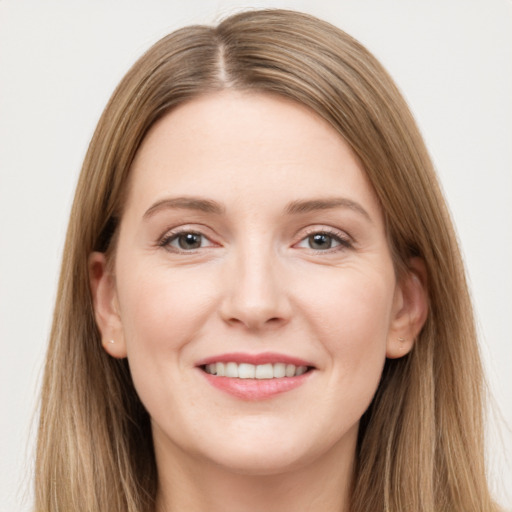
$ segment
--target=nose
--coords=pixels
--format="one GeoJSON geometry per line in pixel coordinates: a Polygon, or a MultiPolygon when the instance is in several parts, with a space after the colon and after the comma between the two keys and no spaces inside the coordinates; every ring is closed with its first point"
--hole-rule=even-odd
{"type": "Polygon", "coordinates": [[[225,291],[220,307],[220,314],[223,320],[231,325],[243,327],[252,331],[263,330],[277,328],[289,322],[291,314],[291,306],[288,295],[288,291],[283,274],[278,267],[276,259],[269,251],[263,255],[260,251],[246,251],[235,257],[233,263],[226,268],[225,291]]]}

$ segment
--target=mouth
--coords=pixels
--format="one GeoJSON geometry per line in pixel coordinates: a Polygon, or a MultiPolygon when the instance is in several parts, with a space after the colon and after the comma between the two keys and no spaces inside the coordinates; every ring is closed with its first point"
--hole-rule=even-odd
{"type": "Polygon", "coordinates": [[[257,400],[268,399],[296,388],[308,381],[316,368],[311,364],[301,359],[278,354],[267,353],[256,355],[238,353],[215,356],[199,362],[197,366],[201,371],[207,382],[217,389],[243,400],[257,400]]]}
{"type": "Polygon", "coordinates": [[[216,362],[202,365],[201,369],[208,374],[213,376],[243,379],[249,379],[264,380],[282,378],[288,378],[297,377],[302,375],[313,369],[313,367],[304,365],[296,365],[282,362],[274,363],[269,363],[256,365],[248,363],[238,363],[231,361],[229,362],[216,362]]]}

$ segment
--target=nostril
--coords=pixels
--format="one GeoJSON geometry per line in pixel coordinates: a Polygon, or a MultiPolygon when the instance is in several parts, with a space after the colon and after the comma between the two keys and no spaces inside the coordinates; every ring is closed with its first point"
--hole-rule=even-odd
{"type": "Polygon", "coordinates": [[[239,326],[244,325],[251,329],[259,329],[267,327],[277,327],[281,325],[287,321],[283,318],[277,317],[272,317],[265,320],[260,318],[255,317],[239,318],[235,317],[231,317],[226,320],[227,323],[233,326],[239,326]]]}

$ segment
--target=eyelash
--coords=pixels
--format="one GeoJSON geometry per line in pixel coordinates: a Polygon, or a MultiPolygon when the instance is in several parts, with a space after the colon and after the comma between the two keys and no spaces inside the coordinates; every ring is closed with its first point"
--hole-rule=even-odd
{"type": "MultiPolygon", "coordinates": [[[[183,227],[165,233],[165,235],[158,241],[158,246],[162,247],[172,252],[179,253],[189,253],[187,254],[195,253],[194,249],[191,250],[181,249],[170,245],[173,241],[178,240],[180,236],[187,235],[194,235],[200,237],[205,240],[207,240],[213,245],[214,245],[206,235],[198,230],[190,229],[183,227]]],[[[202,249],[205,247],[200,247],[197,249],[202,249]]]]}
{"type": "MultiPolygon", "coordinates": [[[[205,234],[200,231],[183,227],[168,232],[158,241],[158,246],[175,253],[182,253],[193,254],[199,249],[207,248],[215,245],[205,234]],[[179,240],[179,237],[184,235],[194,235],[208,241],[210,245],[206,247],[199,247],[196,249],[187,250],[171,246],[171,242],[179,240]]],[[[316,249],[309,247],[314,253],[323,254],[335,252],[353,248],[353,241],[349,236],[337,230],[326,228],[319,229],[317,228],[309,228],[305,235],[293,246],[295,247],[302,242],[306,241],[313,236],[318,235],[324,235],[328,237],[339,245],[325,249],[316,249]]]]}
{"type": "Polygon", "coordinates": [[[345,233],[339,231],[332,228],[323,228],[319,229],[313,227],[308,229],[305,235],[301,239],[298,243],[305,241],[311,237],[317,235],[324,235],[330,238],[340,245],[326,249],[319,249],[309,248],[316,253],[323,253],[321,254],[336,252],[345,250],[350,249],[354,247],[352,238],[345,233]]]}

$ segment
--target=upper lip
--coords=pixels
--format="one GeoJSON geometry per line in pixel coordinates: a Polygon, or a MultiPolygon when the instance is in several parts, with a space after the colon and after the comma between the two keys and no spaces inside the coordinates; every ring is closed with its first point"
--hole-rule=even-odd
{"type": "Polygon", "coordinates": [[[282,363],[295,365],[296,366],[302,366],[315,367],[312,363],[300,358],[295,357],[278,353],[270,352],[255,354],[236,352],[234,353],[225,353],[205,358],[196,363],[197,367],[220,362],[225,362],[223,363],[233,362],[238,364],[245,363],[255,365],[282,363]]]}

